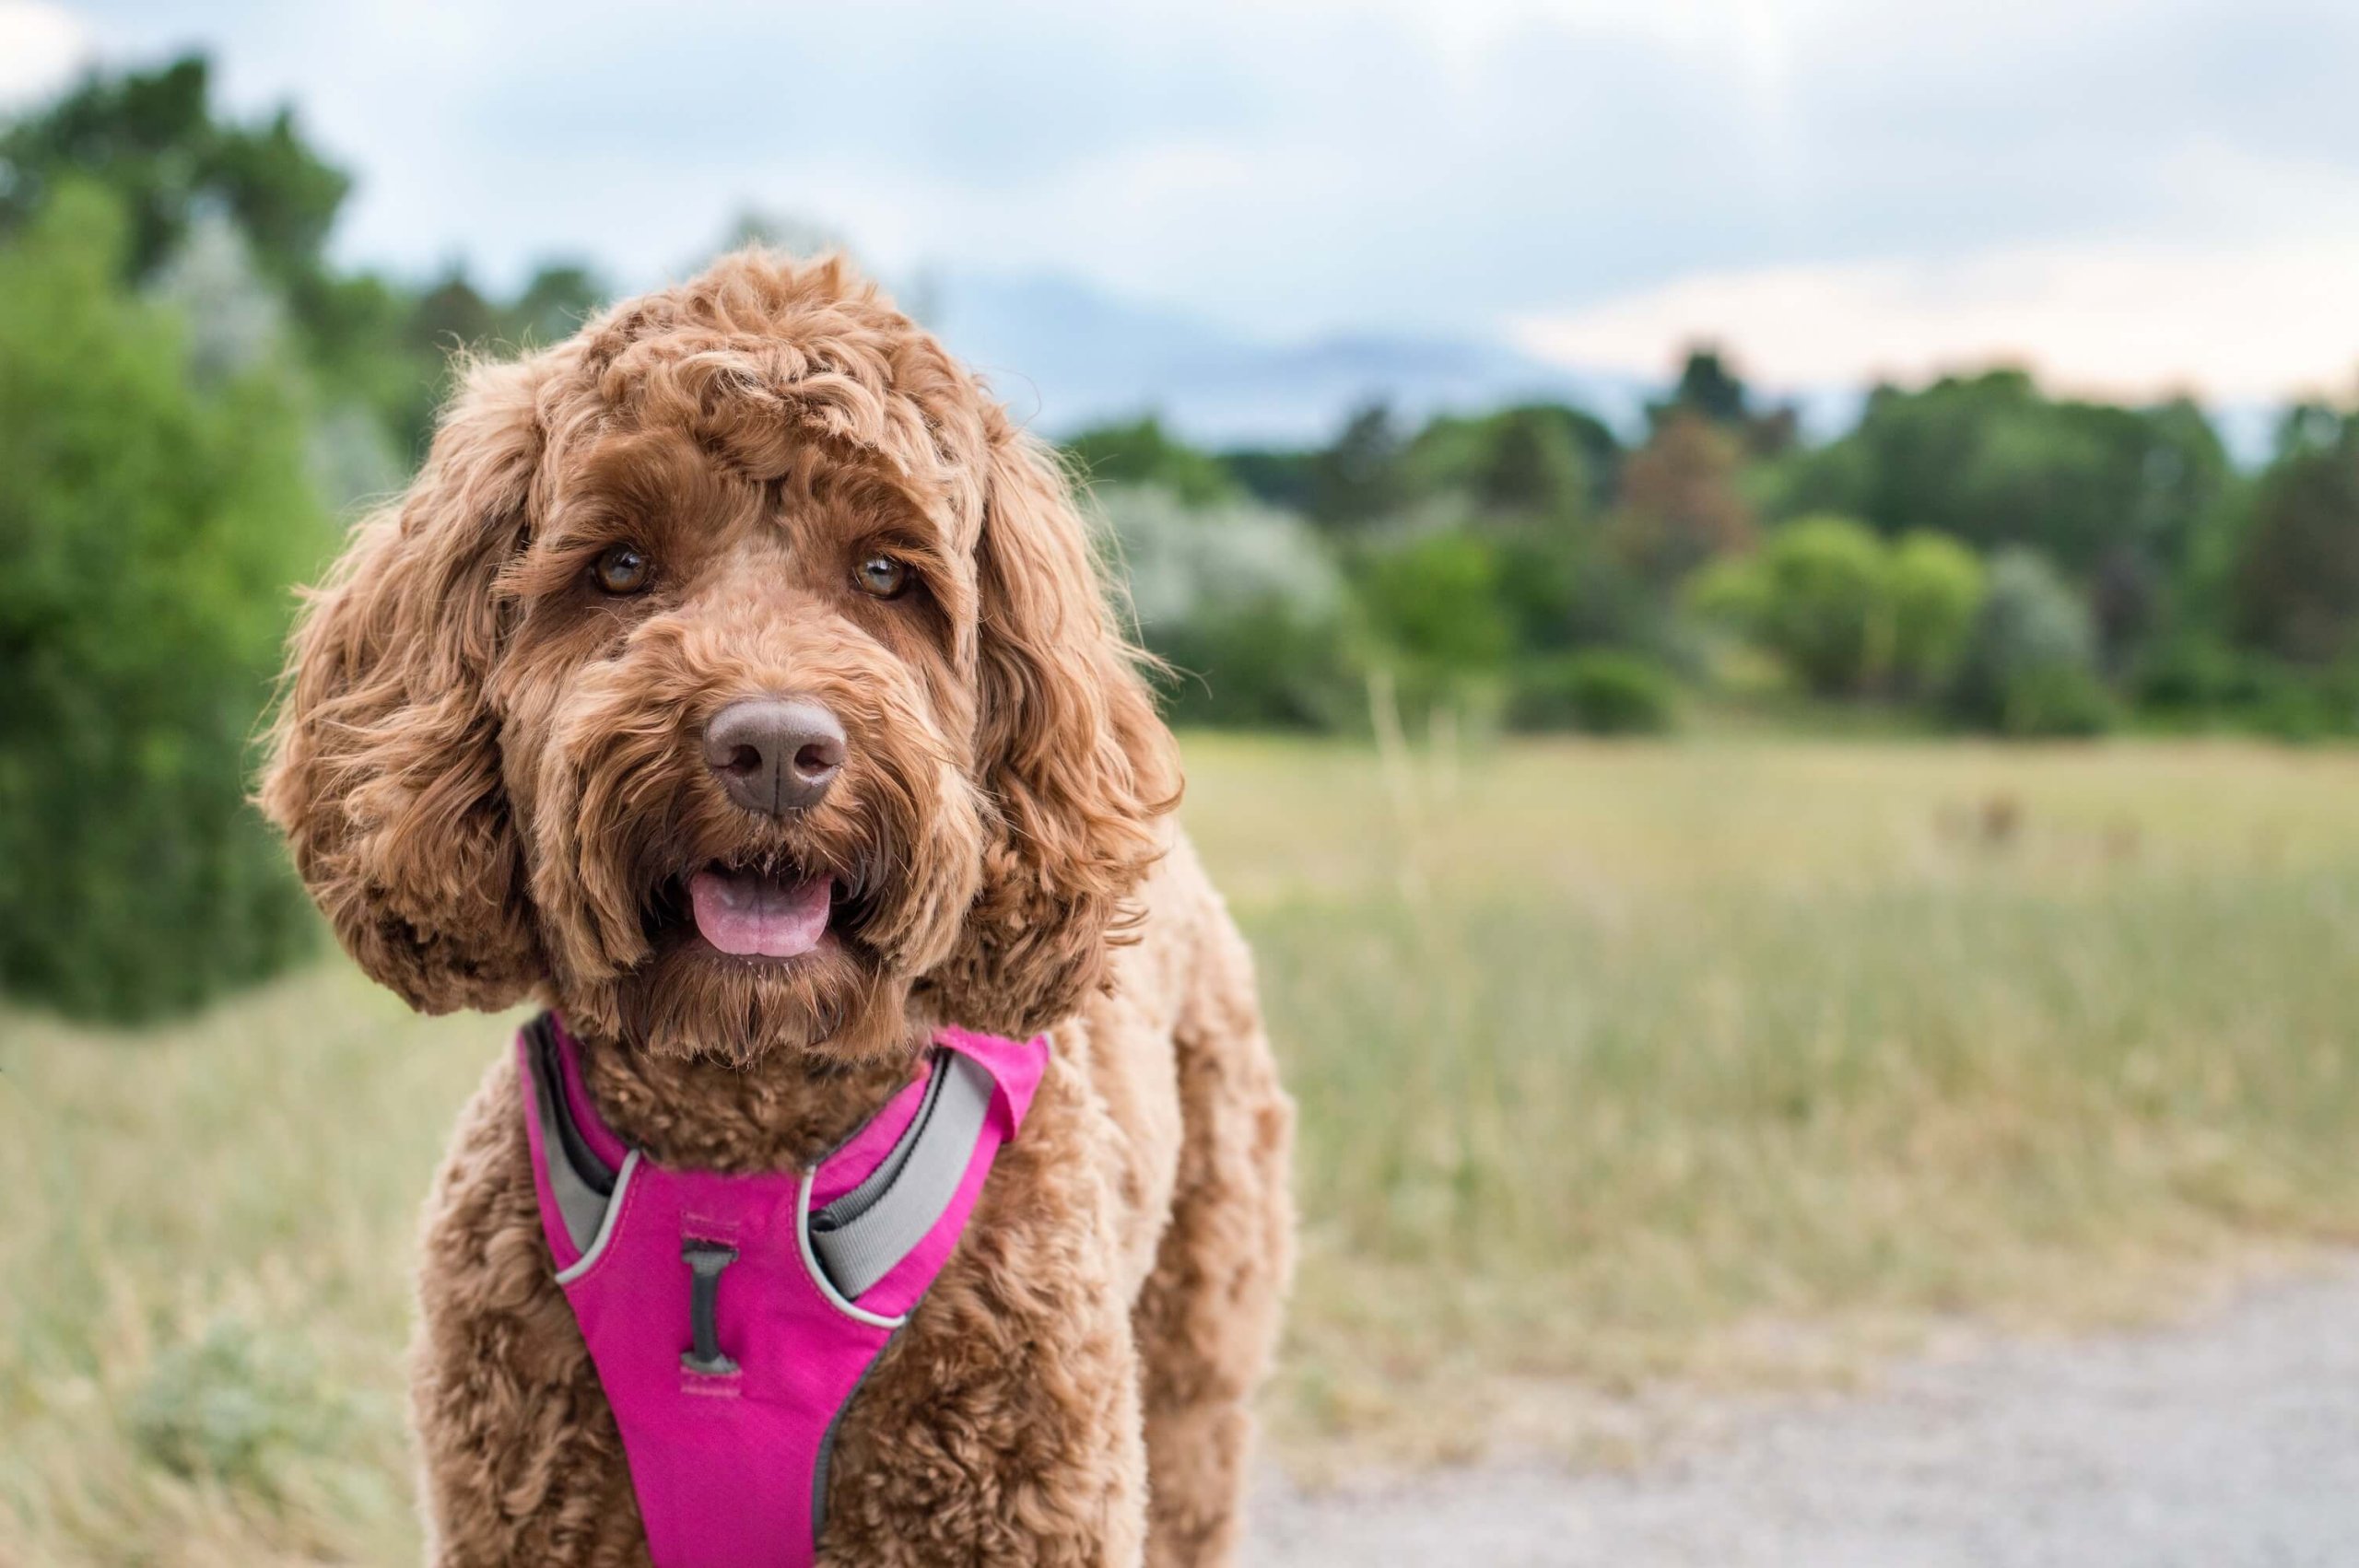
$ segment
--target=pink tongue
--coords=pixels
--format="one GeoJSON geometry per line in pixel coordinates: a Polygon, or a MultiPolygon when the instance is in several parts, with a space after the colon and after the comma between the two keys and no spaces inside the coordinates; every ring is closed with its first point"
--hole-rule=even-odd
{"type": "Polygon", "coordinates": [[[734,955],[786,958],[808,953],[816,946],[826,930],[830,909],[833,879],[823,876],[794,882],[751,872],[723,872],[709,870],[695,873],[688,886],[698,930],[718,951],[734,955]]]}

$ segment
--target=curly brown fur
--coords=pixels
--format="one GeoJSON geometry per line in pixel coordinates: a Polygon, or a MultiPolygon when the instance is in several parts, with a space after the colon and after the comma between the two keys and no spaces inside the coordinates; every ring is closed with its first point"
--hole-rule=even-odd
{"type": "MultiPolygon", "coordinates": [[[[800,265],[752,252],[611,312],[571,340],[516,364],[472,366],[407,496],[363,524],[298,630],[262,797],[342,942],[368,972],[423,1010],[504,1007],[530,991],[566,1012],[604,1118],[659,1162],[731,1171],[786,1169],[816,1158],[902,1084],[933,1025],[1051,1035],[1055,1058],[1020,1139],[1003,1153],[960,1247],[845,1418],[830,1475],[827,1560],[844,1563],[1225,1562],[1233,1540],[1250,1396],[1267,1362],[1289,1260],[1288,1107],[1270,1063],[1242,942],[1167,814],[1179,792],[1171,743],[1105,608],[1089,540],[1054,464],[935,343],[838,260],[800,265]],[[741,809],[701,759],[704,726],[734,699],[790,695],[825,704],[846,731],[843,771],[818,803],[775,817],[741,809]],[[787,959],[739,958],[712,947],[685,910],[687,879],[709,865],[828,878],[838,898],[818,947],[787,959]],[[593,567],[618,544],[653,563],[643,591],[601,593],[593,567]],[[915,588],[889,600],[861,592],[854,568],[879,553],[905,565],[915,588]]],[[[641,1563],[646,1556],[617,1435],[542,1239],[513,1067],[502,1060],[465,1111],[428,1209],[412,1399],[440,1562],[641,1563]]]]}

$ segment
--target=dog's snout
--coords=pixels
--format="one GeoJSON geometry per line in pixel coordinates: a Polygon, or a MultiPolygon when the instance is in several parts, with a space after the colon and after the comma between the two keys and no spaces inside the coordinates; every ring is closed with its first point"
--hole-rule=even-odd
{"type": "Polygon", "coordinates": [[[734,801],[749,811],[775,816],[817,805],[840,771],[846,757],[845,733],[839,720],[826,707],[804,697],[744,699],[726,706],[708,725],[704,739],[704,759],[734,801]]]}

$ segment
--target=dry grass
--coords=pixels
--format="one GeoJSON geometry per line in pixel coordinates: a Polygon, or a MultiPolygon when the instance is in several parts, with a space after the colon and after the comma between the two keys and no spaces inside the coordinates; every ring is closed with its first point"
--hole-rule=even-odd
{"type": "MultiPolygon", "coordinates": [[[[1306,1263],[1274,1425],[1300,1459],[1413,1442],[1451,1452],[1539,1405],[1573,1438],[1594,1397],[1674,1381],[1822,1376],[1919,1326],[1954,1315],[2067,1325],[2163,1310],[2254,1250],[2359,1236],[2359,755],[2186,745],[2023,752],[1928,745],[1520,746],[1449,770],[1338,747],[1195,738],[1189,819],[1260,952],[1273,1023],[1302,1106],[1306,1263]]],[[[414,1560],[398,1398],[412,1214],[452,1113],[503,1036],[484,1020],[417,1021],[333,965],[179,1028],[116,1037],[0,1014],[0,1562],[202,1563],[414,1560]]]]}

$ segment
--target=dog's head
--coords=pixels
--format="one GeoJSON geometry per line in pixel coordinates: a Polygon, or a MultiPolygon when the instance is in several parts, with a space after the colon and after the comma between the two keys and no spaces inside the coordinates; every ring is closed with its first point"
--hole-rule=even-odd
{"type": "Polygon", "coordinates": [[[624,305],[555,349],[469,371],[407,496],[363,525],[297,633],[262,798],[342,942],[368,972],[425,1011],[500,1007],[546,986],[581,1026],[655,1049],[747,1060],[774,1045],[861,1057],[898,1043],[914,1019],[1019,1033],[1045,1025],[1102,978],[1109,938],[1160,842],[1155,820],[1177,793],[1168,738],[1107,613],[1087,537],[1054,464],[930,337],[837,261],[798,265],[749,252],[684,286],[624,305]]]}

